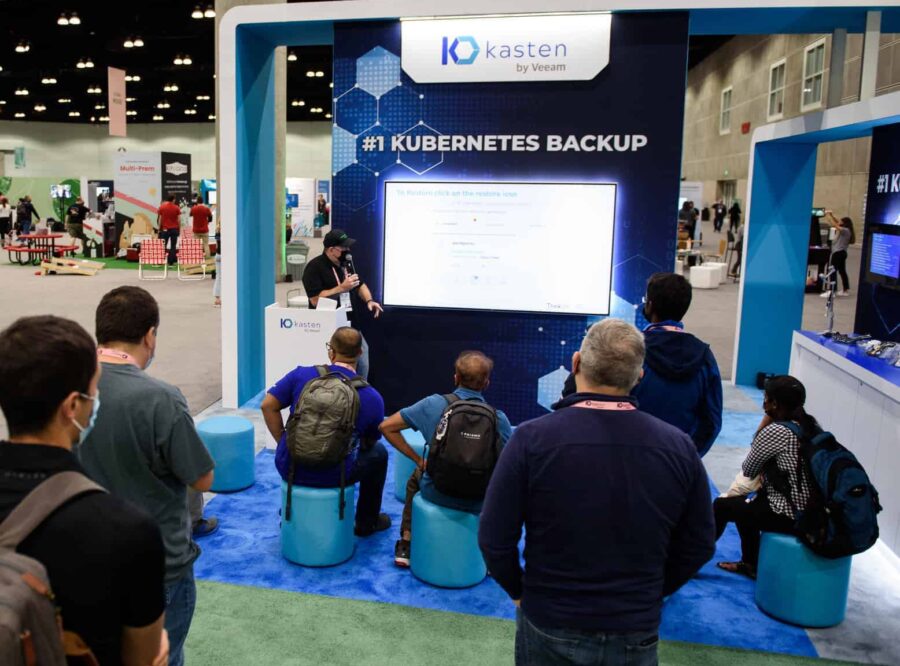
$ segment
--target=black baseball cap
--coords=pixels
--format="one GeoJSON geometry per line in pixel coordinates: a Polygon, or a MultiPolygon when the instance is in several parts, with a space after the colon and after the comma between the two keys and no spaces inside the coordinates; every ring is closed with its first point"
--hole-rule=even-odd
{"type": "Polygon", "coordinates": [[[348,247],[355,243],[355,239],[349,237],[345,231],[338,229],[333,229],[325,235],[323,243],[325,248],[336,247],[334,246],[348,247]]]}

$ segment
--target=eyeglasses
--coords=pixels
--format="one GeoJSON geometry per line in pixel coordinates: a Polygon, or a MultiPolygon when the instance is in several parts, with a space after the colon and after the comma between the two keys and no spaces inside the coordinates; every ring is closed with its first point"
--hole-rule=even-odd
{"type": "Polygon", "coordinates": [[[94,401],[95,401],[97,396],[91,396],[85,393],[79,392],[79,397],[87,400],[94,401]]]}
{"type": "Polygon", "coordinates": [[[642,295],[641,303],[644,305],[646,305],[647,301],[647,297],[645,294],[643,297],[642,295]]]}
{"type": "Polygon", "coordinates": [[[329,353],[333,351],[333,348],[328,341],[325,344],[326,349],[329,353]]]}

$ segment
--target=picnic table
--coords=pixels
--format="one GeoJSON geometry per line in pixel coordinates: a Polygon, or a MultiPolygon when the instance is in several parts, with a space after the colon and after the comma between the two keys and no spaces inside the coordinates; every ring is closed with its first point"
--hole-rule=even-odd
{"type": "Polygon", "coordinates": [[[40,264],[43,260],[53,258],[57,250],[55,241],[63,237],[63,233],[34,233],[30,234],[22,234],[18,236],[19,243],[6,245],[3,249],[8,252],[10,261],[25,265],[29,263],[36,265],[40,264]]]}

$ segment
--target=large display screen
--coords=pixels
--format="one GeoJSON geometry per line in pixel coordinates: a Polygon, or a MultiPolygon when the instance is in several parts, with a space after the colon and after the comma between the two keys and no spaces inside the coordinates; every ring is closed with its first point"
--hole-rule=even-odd
{"type": "Polygon", "coordinates": [[[892,225],[870,225],[869,252],[867,267],[867,279],[872,282],[900,289],[900,226],[892,225]]]}
{"type": "Polygon", "coordinates": [[[609,314],[615,213],[616,185],[602,183],[424,182],[389,181],[385,183],[384,246],[384,303],[396,306],[601,315],[609,314]]]}

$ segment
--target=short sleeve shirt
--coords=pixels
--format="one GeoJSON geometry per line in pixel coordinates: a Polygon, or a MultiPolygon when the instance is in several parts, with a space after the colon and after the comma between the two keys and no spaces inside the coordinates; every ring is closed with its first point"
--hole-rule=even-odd
{"type": "MultiPolygon", "coordinates": [[[[346,277],[343,268],[334,265],[324,253],[307,263],[302,280],[308,298],[317,297],[322,291],[335,288],[346,277]]],[[[356,289],[350,292],[351,307],[355,312],[358,298],[356,289]]],[[[340,304],[340,294],[327,297],[340,304]]],[[[348,314],[348,318],[353,319],[352,312],[348,314]]],[[[314,308],[311,301],[309,307],[314,308]]]]}
{"type": "Polygon", "coordinates": [[[199,234],[207,234],[209,231],[209,220],[211,216],[211,212],[209,208],[201,204],[197,204],[191,208],[190,212],[192,219],[192,232],[199,234]]]}
{"type": "Polygon", "coordinates": [[[832,247],[832,252],[834,253],[847,250],[850,244],[850,230],[847,228],[842,228],[837,230],[837,234],[832,247]]]}
{"type": "MultiPolygon", "coordinates": [[[[159,528],[149,515],[132,504],[110,493],[92,492],[72,499],[51,515],[20,544],[18,551],[41,562],[46,569],[65,628],[78,634],[104,666],[121,664],[122,627],[140,628],[155,622],[165,610],[163,544],[159,528]]],[[[0,442],[0,520],[4,519],[21,500],[42,481],[56,473],[66,471],[84,471],[70,451],[52,446],[13,444],[0,442]]]]}
{"type": "Polygon", "coordinates": [[[160,217],[160,225],[162,230],[175,229],[180,229],[180,219],[181,211],[179,206],[172,202],[167,201],[162,204],[158,210],[160,217]]]}
{"type": "Polygon", "coordinates": [[[74,204],[68,208],[67,214],[71,223],[76,224],[83,224],[86,214],[90,211],[87,207],[81,204],[74,204]]]}
{"type": "MultiPolygon", "coordinates": [[[[384,418],[384,400],[377,390],[370,386],[359,389],[360,406],[356,423],[356,433],[362,439],[374,440],[380,437],[378,426],[384,418]]],[[[305,386],[311,379],[319,376],[315,366],[298,366],[267,391],[284,407],[289,406],[291,415],[305,386]]],[[[310,470],[297,465],[295,468],[294,483],[301,484],[307,483],[323,487],[330,485],[338,485],[340,478],[340,468],[325,470],[310,470]]],[[[276,448],[276,467],[283,479],[288,479],[290,466],[290,455],[286,443],[286,434],[283,434],[276,448]]],[[[345,474],[349,478],[359,451],[354,449],[345,461],[345,474]]],[[[331,365],[327,369],[351,377],[355,376],[353,372],[341,366],[331,365]]]]}
{"type": "Polygon", "coordinates": [[[187,507],[187,487],[212,470],[215,464],[197,433],[186,401],[178,388],[151,377],[134,365],[104,363],[99,385],[101,405],[95,426],[79,451],[80,460],[92,478],[112,492],[139,506],[156,519],[162,533],[166,551],[166,584],[177,582],[189,570],[201,551],[191,537],[191,523],[187,507]]]}
{"type": "MultiPolygon", "coordinates": [[[[443,395],[433,394],[408,407],[400,410],[402,420],[413,429],[421,432],[427,442],[431,440],[442,414],[448,403],[443,395]]],[[[465,511],[476,512],[480,511],[482,501],[452,497],[440,493],[434,486],[429,476],[425,474],[422,479],[420,487],[423,497],[436,504],[465,511]]],[[[511,425],[505,413],[496,409],[498,430],[502,446],[506,445],[512,433],[511,425]]],[[[481,392],[458,386],[453,392],[460,400],[478,400],[486,403],[481,392]]]]}

